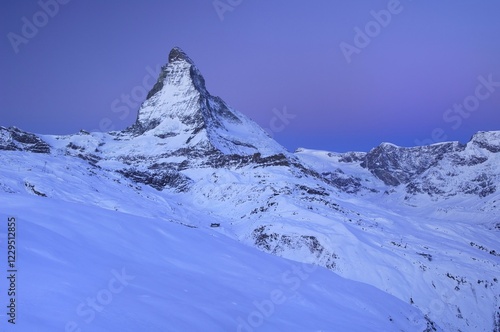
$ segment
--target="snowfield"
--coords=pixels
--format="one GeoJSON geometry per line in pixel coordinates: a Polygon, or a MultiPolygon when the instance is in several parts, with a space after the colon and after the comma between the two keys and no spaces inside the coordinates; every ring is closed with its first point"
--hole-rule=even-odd
{"type": "MultiPolygon", "coordinates": [[[[162,219],[149,218],[84,204],[34,196],[26,192],[0,196],[2,228],[0,240],[5,243],[7,218],[14,215],[17,221],[18,273],[17,317],[15,326],[8,324],[4,309],[0,317],[1,331],[278,331],[376,331],[425,330],[427,322],[419,310],[400,300],[369,285],[345,279],[321,267],[294,262],[261,252],[221,234],[217,229],[197,228],[183,226],[193,221],[176,219],[174,215],[165,214],[162,219]]],[[[200,219],[194,223],[210,223],[209,219],[200,219]]],[[[7,285],[2,277],[2,290],[7,285]]],[[[74,195],[81,189],[75,186],[74,195]]]]}

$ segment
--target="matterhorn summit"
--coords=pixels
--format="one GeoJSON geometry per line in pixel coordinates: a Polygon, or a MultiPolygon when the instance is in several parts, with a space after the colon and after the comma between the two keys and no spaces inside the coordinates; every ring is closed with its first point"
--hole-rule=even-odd
{"type": "Polygon", "coordinates": [[[284,148],[271,139],[264,130],[240,113],[228,106],[221,98],[210,95],[205,86],[205,80],[194,63],[181,49],[176,47],[171,50],[167,64],[163,66],[157,82],[149,93],[147,99],[140,107],[136,123],[128,130],[135,135],[154,136],[164,139],[165,148],[169,150],[188,149],[197,151],[218,152],[225,154],[246,155],[252,155],[256,153],[263,155],[272,155],[285,152],[284,148]]]}

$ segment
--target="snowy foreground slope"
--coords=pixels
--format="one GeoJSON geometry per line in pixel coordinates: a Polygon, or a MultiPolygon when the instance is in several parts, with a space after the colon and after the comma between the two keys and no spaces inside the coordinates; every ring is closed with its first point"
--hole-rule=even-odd
{"type": "MultiPolygon", "coordinates": [[[[368,152],[338,153],[300,149],[292,154],[270,138],[258,125],[207,91],[205,81],[191,59],[178,48],[173,48],[156,84],[139,110],[136,123],[123,131],[104,133],[81,132],[68,136],[34,135],[15,128],[0,128],[0,213],[14,215],[19,218],[20,263],[27,264],[20,280],[20,307],[32,305],[43,309],[24,310],[24,324],[38,323],[49,330],[72,319],[83,330],[137,330],[140,324],[152,323],[151,331],[187,330],[386,331],[500,331],[500,131],[476,133],[468,143],[448,142],[406,149],[386,142],[368,152]],[[111,270],[126,267],[146,280],[129,284],[88,324],[90,312],[76,312],[80,303],[104,288],[113,277],[111,270]],[[273,315],[258,305],[273,295],[273,289],[283,289],[287,300],[275,306],[273,315]],[[295,266],[312,270],[301,280],[286,273],[295,266]],[[46,229],[47,235],[37,236],[36,228],[46,229]],[[28,273],[52,276],[30,277],[28,273]],[[49,314],[64,309],[66,314],[49,314]],[[32,230],[23,234],[22,226],[32,230]]],[[[7,229],[0,229],[2,244],[7,229]]]]}
{"type": "MultiPolygon", "coordinates": [[[[371,286],[342,278],[324,268],[290,261],[266,254],[236,241],[214,230],[188,227],[167,219],[174,216],[164,215],[162,219],[141,217],[80,203],[65,202],[57,199],[35,197],[25,193],[12,196],[0,195],[1,220],[16,215],[18,234],[18,317],[16,326],[9,326],[4,310],[0,316],[1,331],[266,331],[376,331],[425,330],[429,324],[417,309],[371,286]]],[[[100,179],[79,177],[98,187],[100,179]]],[[[84,192],[80,193],[90,199],[100,197],[84,192]]],[[[5,233],[2,229],[0,240],[5,243],[5,233]]],[[[72,189],[78,194],[81,187],[76,186],[72,189]]],[[[2,280],[2,290],[6,283],[2,280]]]]}

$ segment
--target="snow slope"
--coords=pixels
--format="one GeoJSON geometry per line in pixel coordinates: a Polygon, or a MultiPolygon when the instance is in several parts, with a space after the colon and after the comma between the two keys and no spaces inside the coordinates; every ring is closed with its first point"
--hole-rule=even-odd
{"type": "MultiPolygon", "coordinates": [[[[181,219],[158,204],[149,213],[163,215],[155,218],[141,216],[145,209],[135,206],[133,195],[116,195],[115,205],[129,207],[128,214],[98,206],[110,204],[101,200],[120,186],[111,179],[103,180],[99,176],[56,171],[65,164],[76,170],[82,163],[51,161],[55,171],[37,180],[31,173],[48,160],[34,158],[25,164],[33,168],[15,172],[26,180],[35,180],[40,191],[47,189],[54,180],[50,174],[61,176],[61,190],[72,188],[72,197],[85,197],[86,203],[39,196],[23,189],[17,178],[11,178],[5,163],[0,171],[1,183],[17,192],[0,194],[0,219],[5,221],[0,230],[0,241],[5,249],[7,217],[14,216],[17,220],[18,292],[17,323],[14,327],[6,323],[5,309],[0,314],[0,327],[2,331],[247,331],[424,331],[430,324],[417,309],[371,286],[343,278],[321,267],[302,264],[266,254],[232,239],[215,229],[188,227],[194,221],[181,219]]],[[[7,157],[22,158],[19,152],[9,152],[7,157]]],[[[193,223],[211,222],[210,217],[193,223]]],[[[171,206],[179,203],[166,200],[171,206]]],[[[7,282],[2,278],[2,290],[7,282]]]]}

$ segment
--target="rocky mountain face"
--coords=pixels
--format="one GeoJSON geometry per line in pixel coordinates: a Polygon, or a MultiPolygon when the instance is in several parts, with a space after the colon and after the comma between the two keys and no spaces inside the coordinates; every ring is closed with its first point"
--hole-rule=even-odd
{"type": "Polygon", "coordinates": [[[358,159],[360,166],[370,171],[370,173],[390,187],[405,186],[408,200],[414,194],[421,193],[438,198],[454,196],[461,193],[476,195],[485,197],[496,192],[499,183],[498,160],[497,154],[500,149],[500,132],[479,132],[472,137],[471,141],[464,145],[457,142],[442,143],[419,147],[405,148],[386,143],[380,145],[358,159]]]}
{"type": "Polygon", "coordinates": [[[141,105],[136,123],[122,133],[131,136],[129,139],[139,136],[153,137],[163,140],[165,151],[177,152],[181,155],[196,157],[197,153],[204,154],[208,153],[245,156],[259,153],[263,155],[270,155],[284,152],[283,148],[269,137],[260,127],[238,112],[230,108],[222,99],[210,95],[205,86],[205,80],[191,59],[181,49],[175,48],[170,52],[168,64],[163,67],[157,82],[148,95],[147,100],[141,105]]]}
{"type": "MultiPolygon", "coordinates": [[[[107,185],[127,188],[127,195],[137,195],[138,205],[165,204],[173,205],[181,223],[196,227],[208,227],[212,222],[220,224],[222,233],[272,254],[298,261],[322,266],[347,278],[370,284],[417,307],[444,330],[480,331],[493,330],[499,305],[500,246],[498,241],[500,206],[500,132],[479,132],[466,144],[454,142],[407,148],[384,143],[368,152],[338,153],[301,149],[291,154],[269,137],[262,128],[207,91],[204,78],[191,59],[180,48],[174,48],[155,85],[139,109],[136,123],[123,131],[104,133],[82,132],[67,136],[34,135],[15,128],[0,128],[0,153],[16,162],[20,156],[43,156],[46,163],[55,158],[73,163],[83,178],[97,176],[107,185]],[[154,188],[157,193],[144,195],[144,186],[154,188]],[[191,218],[194,210],[206,218],[191,218]]],[[[85,202],[84,198],[74,197],[57,190],[57,180],[52,188],[40,182],[41,176],[18,178],[12,173],[12,179],[0,181],[0,192],[12,194],[30,188],[48,198],[85,202]]],[[[109,209],[110,197],[103,196],[102,201],[92,203],[109,209]]],[[[114,196],[114,209],[127,211],[114,196]]],[[[81,181],[70,178],[76,186],[82,186],[81,181]]]]}
{"type": "Polygon", "coordinates": [[[22,131],[17,128],[8,128],[0,127],[0,150],[13,151],[23,151],[37,153],[50,153],[50,146],[36,135],[22,131]]]}

